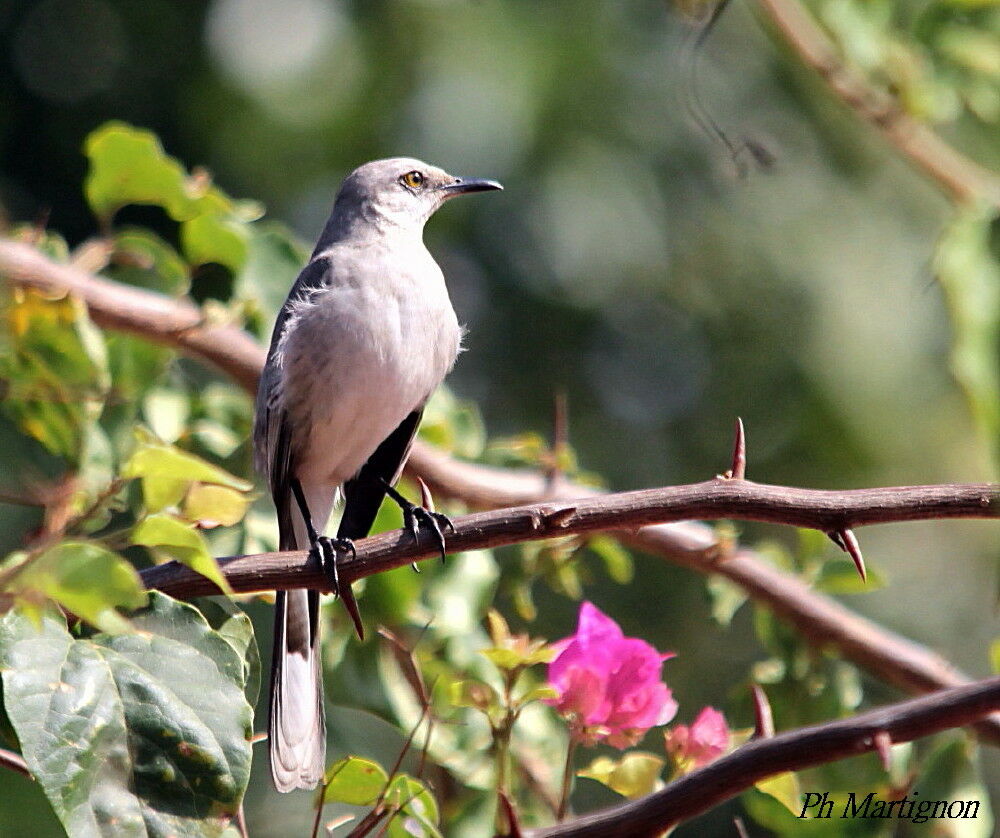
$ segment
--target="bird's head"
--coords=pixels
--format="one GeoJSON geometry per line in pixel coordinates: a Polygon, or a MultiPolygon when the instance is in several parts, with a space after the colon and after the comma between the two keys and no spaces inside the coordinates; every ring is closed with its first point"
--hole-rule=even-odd
{"type": "Polygon", "coordinates": [[[345,219],[369,218],[377,223],[386,222],[419,232],[429,217],[447,200],[458,195],[502,189],[502,185],[493,180],[458,177],[449,174],[441,169],[413,158],[390,158],[366,163],[353,171],[345,180],[338,194],[334,208],[334,216],[340,215],[345,219]]]}

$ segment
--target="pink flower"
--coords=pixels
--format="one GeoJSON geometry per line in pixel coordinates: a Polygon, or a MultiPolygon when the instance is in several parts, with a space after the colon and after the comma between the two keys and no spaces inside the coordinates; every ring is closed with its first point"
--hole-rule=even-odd
{"type": "Polygon", "coordinates": [[[674,758],[680,772],[685,773],[712,761],[726,752],[730,743],[730,732],[723,714],[711,707],[705,707],[699,714],[691,726],[678,725],[665,734],[667,750],[674,758]]]}
{"type": "Polygon", "coordinates": [[[570,721],[572,737],[590,746],[600,740],[620,749],[636,744],[651,727],[665,724],[674,717],[677,707],[670,690],[661,680],[662,663],[674,653],[661,654],[643,640],[625,637],[617,624],[589,602],[582,602],[580,609],[576,635],[554,643],[559,655],[549,664],[548,680],[559,695],[548,702],[570,721]]]}

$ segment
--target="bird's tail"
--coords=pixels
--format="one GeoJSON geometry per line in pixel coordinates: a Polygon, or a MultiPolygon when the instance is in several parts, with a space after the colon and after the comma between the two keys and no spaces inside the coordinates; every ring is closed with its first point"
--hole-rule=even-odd
{"type": "MultiPolygon", "coordinates": [[[[326,735],[319,639],[319,592],[311,590],[289,590],[276,593],[273,660],[271,672],[269,725],[268,729],[271,775],[277,791],[286,792],[298,788],[313,789],[322,778],[325,766],[326,735]]],[[[304,522],[291,496],[279,508],[279,549],[284,550],[308,550],[310,546],[304,522]]],[[[314,521],[322,526],[329,515],[333,500],[332,492],[310,492],[303,486],[314,521]]]]}

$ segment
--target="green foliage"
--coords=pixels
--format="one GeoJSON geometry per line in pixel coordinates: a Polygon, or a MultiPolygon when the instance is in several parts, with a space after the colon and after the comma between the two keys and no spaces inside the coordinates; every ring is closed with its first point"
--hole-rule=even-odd
{"type": "Polygon", "coordinates": [[[964,390],[983,443],[990,455],[993,475],[1000,466],[1000,374],[996,368],[1000,348],[1000,265],[995,252],[991,250],[991,239],[1000,222],[994,210],[968,208],[958,212],[940,239],[936,256],[936,272],[948,305],[953,332],[950,354],[952,372],[964,390]]]}
{"type": "MultiPolygon", "coordinates": [[[[262,674],[249,619],[229,601],[181,605],[155,593],[147,610],[124,615],[147,602],[130,558],[178,559],[227,589],[213,556],[274,548],[273,510],[253,492],[247,441],[252,413],[251,398],[213,374],[139,338],[96,329],[79,301],[4,288],[0,377],[6,387],[3,411],[19,432],[59,459],[72,495],[64,517],[0,566],[0,636],[3,702],[25,756],[70,835],[95,834],[113,811],[123,834],[220,835],[241,799],[248,779],[250,721],[262,674]],[[53,602],[90,625],[70,633],[49,606],[53,602]]],[[[398,646],[357,646],[339,604],[324,606],[324,666],[339,667],[329,697],[394,719],[404,734],[426,735],[426,757],[454,779],[439,802],[413,774],[387,772],[384,754],[351,755],[329,767],[323,801],[371,807],[388,835],[486,834],[497,783],[506,784],[526,822],[551,818],[523,775],[539,765],[557,765],[565,754],[566,732],[543,702],[554,693],[534,672],[554,654],[543,642],[514,632],[496,612],[481,620],[499,594],[509,596],[521,620],[532,622],[553,598],[535,592],[539,579],[559,595],[578,600],[593,583],[630,584],[637,574],[633,555],[608,535],[525,544],[501,567],[492,551],[480,551],[422,565],[420,577],[403,568],[356,585],[366,622],[393,626],[398,646]]],[[[260,218],[258,204],[229,198],[206,175],[167,156],[155,135],[117,122],[98,129],[85,144],[90,167],[84,191],[105,237],[85,245],[107,278],[168,295],[207,299],[205,318],[240,319],[263,340],[307,251],[281,224],[260,218]],[[176,235],[135,226],[115,227],[117,212],[131,203],[160,207],[177,224],[176,235]],[[206,289],[199,266],[211,262],[224,266],[226,278],[206,289]]],[[[909,110],[943,119],[958,102],[979,118],[989,118],[992,47],[979,22],[994,11],[968,0],[931,4],[916,28],[926,45],[901,50],[893,7],[836,0],[822,10],[853,60],[896,87],[909,110]]],[[[953,319],[952,365],[987,445],[1000,441],[996,368],[998,315],[994,218],[987,212],[967,208],[956,215],[939,244],[936,266],[953,319]]],[[[779,835],[878,835],[878,823],[801,821],[790,811],[801,788],[900,790],[911,773],[926,794],[985,796],[964,739],[925,755],[894,748],[900,763],[887,778],[874,757],[768,780],[743,798],[748,813],[779,835]]],[[[831,653],[816,653],[770,611],[754,608],[755,641],[769,657],[754,665],[752,677],[765,686],[780,728],[848,715],[865,699],[859,672],[831,653]]],[[[461,457],[597,484],[570,445],[529,432],[489,441],[477,407],[442,389],[427,404],[421,438],[461,457]]],[[[821,532],[802,531],[794,548],[767,542],[760,547],[777,565],[829,594],[858,594],[887,583],[876,567],[862,586],[852,565],[821,532]]],[[[616,759],[600,757],[581,773],[626,796],[638,797],[656,787],[664,763],[658,756],[635,751],[616,759]]],[[[708,582],[713,617],[722,626],[736,625],[746,593],[720,578],[708,582]]],[[[58,234],[26,228],[14,232],[61,261],[82,258],[58,234]]],[[[398,510],[386,504],[375,529],[399,527],[398,510]]],[[[721,525],[719,543],[735,544],[736,530],[721,525]]],[[[743,697],[733,701],[743,719],[751,716],[743,697]]]]}
{"type": "Polygon", "coordinates": [[[0,649],[5,705],[28,764],[70,836],[105,835],[112,826],[116,835],[202,836],[220,835],[240,804],[249,777],[252,710],[243,695],[247,680],[246,651],[252,642],[248,622],[242,617],[224,633],[213,630],[195,608],[153,593],[150,608],[133,616],[136,633],[74,637],[61,618],[47,611],[39,624],[15,610],[0,620],[0,649]],[[242,648],[228,637],[242,636],[242,648]]]}
{"type": "Polygon", "coordinates": [[[14,555],[5,570],[12,579],[5,586],[26,613],[40,621],[45,600],[51,600],[105,632],[113,634],[129,630],[129,624],[115,608],[136,609],[146,604],[146,593],[133,566],[118,555],[94,543],[64,541],[37,555],[14,555]]]}

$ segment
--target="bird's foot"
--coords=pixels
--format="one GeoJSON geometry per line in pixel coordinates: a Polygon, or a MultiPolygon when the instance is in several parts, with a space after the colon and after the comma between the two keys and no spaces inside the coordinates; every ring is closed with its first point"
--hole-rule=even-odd
{"type": "Polygon", "coordinates": [[[449,530],[455,533],[455,528],[450,518],[445,514],[429,510],[425,507],[407,502],[402,508],[405,529],[410,532],[414,539],[419,541],[421,527],[429,530],[438,545],[442,561],[446,558],[445,540],[443,530],[449,530]]]}
{"type": "Polygon", "coordinates": [[[338,567],[338,553],[356,558],[356,551],[353,541],[347,538],[332,538],[325,536],[317,536],[313,542],[310,553],[319,563],[324,573],[330,581],[331,590],[334,595],[340,597],[343,592],[340,582],[338,567]]]}

